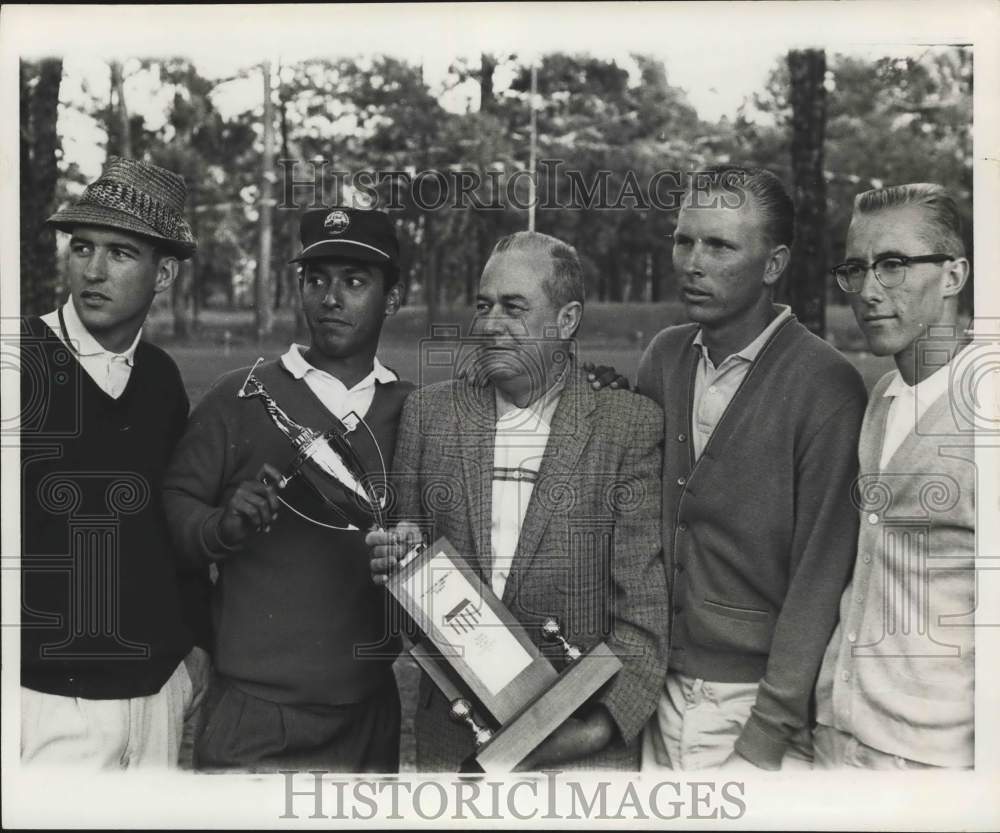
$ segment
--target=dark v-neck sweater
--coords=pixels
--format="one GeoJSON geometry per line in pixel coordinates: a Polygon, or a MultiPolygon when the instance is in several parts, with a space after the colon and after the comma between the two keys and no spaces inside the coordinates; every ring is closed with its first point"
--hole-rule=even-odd
{"type": "MultiPolygon", "coordinates": [[[[335,531],[310,524],[282,505],[269,532],[253,533],[237,551],[225,553],[217,540],[217,523],[230,497],[243,481],[256,479],[264,462],[286,472],[296,454],[290,442],[272,423],[260,401],[236,398],[249,371],[245,368],[224,376],[197,406],[168,475],[165,488],[167,514],[180,551],[195,564],[222,556],[213,602],[215,668],[244,691],[271,702],[299,705],[335,705],[358,702],[392,680],[391,664],[399,652],[399,639],[391,635],[385,591],[370,580],[369,553],[362,532],[335,531]]],[[[255,373],[278,405],[297,423],[323,432],[332,426],[335,419],[303,380],[296,380],[278,360],[261,365],[255,373]]],[[[387,464],[392,458],[399,414],[411,383],[376,384],[375,396],[364,419],[372,429],[387,464]]],[[[298,508],[335,524],[338,520],[293,480],[281,495],[298,508]]],[[[348,435],[369,474],[376,477],[382,464],[363,427],[348,435]]]]}
{"type": "Polygon", "coordinates": [[[194,567],[181,568],[170,547],[161,497],[161,481],[170,455],[185,426],[189,403],[176,365],[162,350],[140,340],[127,386],[117,399],[108,395],[86,373],[73,354],[39,318],[22,321],[21,348],[22,596],[21,685],[46,693],[93,699],[124,699],[156,693],[192,646],[196,629],[207,637],[208,571],[194,567]]]}

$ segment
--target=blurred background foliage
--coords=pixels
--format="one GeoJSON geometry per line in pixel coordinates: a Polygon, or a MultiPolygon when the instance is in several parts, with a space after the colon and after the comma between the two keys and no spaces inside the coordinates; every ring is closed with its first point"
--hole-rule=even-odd
{"type": "MultiPolygon", "coordinates": [[[[481,204],[426,209],[403,187],[392,211],[402,245],[403,274],[410,306],[429,307],[432,322],[449,309],[468,306],[487,255],[498,236],[527,226],[527,211],[507,199],[507,189],[526,201],[531,109],[531,67],[518,55],[486,54],[452,64],[445,90],[475,81],[480,96],[462,109],[446,108],[425,82],[421,66],[386,55],[271,64],[267,76],[256,63],[228,78],[206,78],[184,57],[108,61],[109,93],[70,100],[59,94],[65,76],[60,59],[21,62],[21,288],[23,313],[46,312],[65,292],[55,236],[44,228],[44,217],[79,194],[87,178],[63,156],[56,119],[72,107],[102,127],[106,152],[145,159],[183,173],[189,188],[189,214],[201,247],[168,298],[160,299],[153,318],[169,336],[190,337],[225,322],[224,312],[252,309],[258,268],[265,133],[270,132],[277,159],[299,160],[294,177],[310,179],[306,159],[326,161],[321,201],[328,206],[352,198],[351,181],[329,175],[334,171],[441,171],[455,194],[457,170],[475,171],[483,181],[473,192],[481,204]],[[130,109],[124,93],[130,75],[148,75],[147,87],[165,102],[163,123],[150,124],[130,109]],[[215,103],[221,86],[235,84],[255,85],[260,95],[240,112],[223,114],[215,103]],[[263,124],[264,88],[269,90],[273,120],[263,124]]],[[[804,222],[788,282],[802,281],[800,294],[782,290],[813,329],[825,330],[825,306],[843,302],[825,270],[841,256],[853,197],[870,186],[913,181],[937,181],[952,189],[965,215],[971,253],[972,183],[972,50],[959,47],[934,47],[915,57],[872,60],[814,50],[778,59],[765,86],[732,119],[704,122],[680,88],[672,86],[662,63],[648,55],[631,55],[631,70],[599,57],[554,52],[537,58],[537,154],[539,159],[537,229],[575,244],[586,266],[590,300],[615,304],[669,302],[677,297],[668,240],[677,213],[649,203],[648,187],[658,170],[689,171],[725,162],[765,166],[778,174],[793,188],[804,222]],[[546,207],[574,196],[566,176],[572,170],[585,187],[604,186],[605,204],[546,207]]],[[[285,262],[298,251],[297,210],[284,206],[281,164],[271,176],[278,205],[271,214],[272,256],[264,271],[269,301],[287,327],[296,322],[296,273],[285,262]]],[[[291,192],[303,209],[315,198],[308,186],[291,192]]],[[[424,181],[425,202],[433,201],[441,182],[424,181]]]]}

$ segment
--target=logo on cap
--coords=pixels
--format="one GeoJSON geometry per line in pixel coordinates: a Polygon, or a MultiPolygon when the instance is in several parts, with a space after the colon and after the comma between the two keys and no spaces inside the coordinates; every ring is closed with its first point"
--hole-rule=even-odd
{"type": "Polygon", "coordinates": [[[340,234],[347,230],[350,224],[350,219],[344,210],[334,210],[327,215],[323,224],[325,229],[334,234],[340,234]]]}

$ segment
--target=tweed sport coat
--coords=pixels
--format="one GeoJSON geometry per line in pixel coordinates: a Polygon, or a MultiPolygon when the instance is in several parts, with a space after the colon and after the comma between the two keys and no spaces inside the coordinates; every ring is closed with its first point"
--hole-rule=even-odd
{"type": "MultiPolygon", "coordinates": [[[[656,404],[631,392],[606,390],[596,394],[575,370],[561,395],[522,528],[502,600],[558,671],[566,664],[561,650],[542,638],[540,625],[547,617],[556,616],[568,641],[585,651],[604,640],[625,666],[595,697],[607,707],[618,730],[606,749],[564,768],[638,770],[641,729],[653,711],[665,679],[668,647],[669,600],[660,534],[662,412],[656,404]]],[[[491,548],[491,504],[496,408],[494,387],[459,379],[423,387],[409,396],[402,413],[394,462],[395,517],[422,523],[430,541],[444,535],[488,583],[491,548]]],[[[447,700],[424,674],[415,721],[418,770],[454,772],[474,749],[469,728],[451,721],[447,700]]]]}

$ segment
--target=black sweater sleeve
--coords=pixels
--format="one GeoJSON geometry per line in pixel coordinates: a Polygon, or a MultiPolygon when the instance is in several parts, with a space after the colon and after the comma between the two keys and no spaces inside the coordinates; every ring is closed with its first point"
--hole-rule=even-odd
{"type": "MultiPolygon", "coordinates": [[[[212,639],[210,609],[211,588],[210,569],[208,563],[194,564],[189,559],[175,557],[178,573],[178,589],[184,622],[191,629],[195,645],[211,653],[212,639]]],[[[190,403],[178,371],[175,379],[176,395],[176,406],[171,424],[171,439],[170,446],[173,452],[186,429],[189,415],[190,403]]]]}

